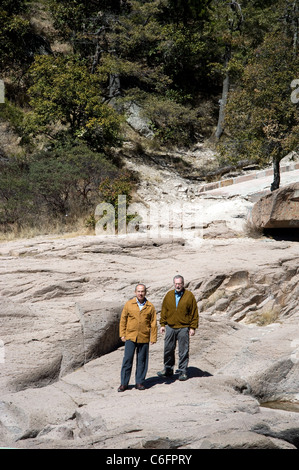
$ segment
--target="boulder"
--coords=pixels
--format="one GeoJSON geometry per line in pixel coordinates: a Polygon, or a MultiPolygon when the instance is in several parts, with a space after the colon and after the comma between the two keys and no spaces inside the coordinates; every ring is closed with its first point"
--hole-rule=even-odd
{"type": "Polygon", "coordinates": [[[142,116],[142,109],[139,105],[134,102],[131,102],[128,107],[126,111],[127,111],[127,123],[137,132],[141,135],[146,137],[147,138],[153,138],[154,134],[152,130],[150,128],[150,123],[147,119],[142,116]]]}
{"type": "Polygon", "coordinates": [[[264,196],[258,201],[255,204],[252,209],[251,217],[253,225],[258,228],[266,229],[289,228],[299,228],[299,182],[288,185],[276,190],[264,196]]]}
{"type": "Polygon", "coordinates": [[[54,385],[50,385],[42,388],[33,388],[15,393],[10,393],[2,396],[0,402],[0,438],[2,435],[1,444],[25,439],[34,438],[43,430],[47,428],[60,425],[68,422],[74,415],[76,409],[74,401],[70,395],[64,390],[59,388],[54,385]]]}
{"type": "Polygon", "coordinates": [[[118,302],[104,302],[100,300],[94,301],[76,302],[76,308],[82,327],[84,342],[84,346],[85,362],[101,356],[110,352],[119,345],[119,321],[123,305],[118,302]]]}
{"type": "Polygon", "coordinates": [[[100,299],[91,300],[82,300],[66,306],[64,320],[58,309],[58,304],[54,303],[54,307],[51,315],[44,317],[40,308],[34,308],[33,304],[28,306],[4,297],[2,304],[0,319],[3,363],[1,367],[0,383],[3,390],[18,391],[31,387],[37,388],[45,386],[55,382],[62,376],[91,360],[113,350],[118,345],[119,339],[118,327],[122,304],[114,302],[104,301],[100,299]]]}

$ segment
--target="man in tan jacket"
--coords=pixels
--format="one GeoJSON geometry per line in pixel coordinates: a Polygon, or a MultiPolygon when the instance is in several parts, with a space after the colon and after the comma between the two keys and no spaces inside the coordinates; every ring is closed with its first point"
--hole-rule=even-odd
{"type": "Polygon", "coordinates": [[[164,370],[157,373],[159,377],[165,377],[172,376],[175,362],[175,350],[177,341],[179,348],[179,362],[178,366],[179,374],[179,380],[187,380],[187,368],[189,360],[189,337],[194,335],[195,331],[198,326],[198,309],[196,300],[193,294],[188,290],[184,288],[184,278],[178,274],[173,280],[175,289],[168,292],[165,296],[162,305],[160,321],[161,328],[160,330],[163,335],[165,332],[164,351],[164,370]]]}
{"type": "Polygon", "coordinates": [[[144,382],[148,367],[149,343],[154,344],[157,340],[157,322],[156,311],[152,303],[146,299],[146,288],[144,284],[138,284],[135,289],[135,297],[126,302],[121,315],[119,330],[122,341],[125,342],[125,349],[121,372],[121,384],[117,391],[122,392],[126,390],[130,379],[135,351],[137,357],[136,364],[135,385],[138,390],[145,390],[144,382]]]}

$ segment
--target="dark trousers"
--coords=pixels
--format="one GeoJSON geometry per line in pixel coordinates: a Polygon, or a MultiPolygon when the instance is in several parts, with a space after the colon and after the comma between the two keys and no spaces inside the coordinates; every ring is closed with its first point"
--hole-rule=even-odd
{"type": "Polygon", "coordinates": [[[173,370],[175,362],[175,355],[176,343],[178,343],[179,353],[179,360],[178,369],[180,373],[186,373],[189,360],[189,328],[172,328],[167,325],[166,324],[166,328],[164,344],[164,365],[166,370],[173,370]]]}
{"type": "Polygon", "coordinates": [[[135,384],[142,384],[145,379],[148,368],[148,363],[149,343],[137,343],[130,340],[126,340],[125,345],[125,349],[123,361],[121,371],[121,384],[126,386],[129,384],[133,363],[134,355],[136,350],[136,361],[135,384]]]}

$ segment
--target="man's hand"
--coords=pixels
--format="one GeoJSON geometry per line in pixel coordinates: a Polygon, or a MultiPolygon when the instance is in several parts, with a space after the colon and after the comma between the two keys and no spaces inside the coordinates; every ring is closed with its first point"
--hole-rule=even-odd
{"type": "Polygon", "coordinates": [[[123,335],[123,337],[121,337],[121,339],[124,343],[126,340],[126,339],[123,335]]]}
{"type": "Polygon", "coordinates": [[[165,327],[162,326],[160,329],[160,333],[163,334],[165,333],[165,327]]]}
{"type": "Polygon", "coordinates": [[[194,336],[195,334],[195,330],[191,328],[189,330],[189,336],[194,336]]]}

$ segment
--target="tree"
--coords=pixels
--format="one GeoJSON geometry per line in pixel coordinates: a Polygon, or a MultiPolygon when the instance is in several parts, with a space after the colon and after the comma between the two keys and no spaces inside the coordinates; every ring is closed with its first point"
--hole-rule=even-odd
{"type": "Polygon", "coordinates": [[[28,91],[33,112],[30,116],[30,124],[33,130],[37,130],[53,134],[53,126],[59,123],[66,127],[72,135],[82,138],[98,149],[102,148],[106,145],[111,145],[119,143],[119,138],[121,118],[111,107],[103,103],[102,92],[102,85],[105,78],[99,74],[91,74],[85,64],[75,56],[38,56],[29,71],[32,84],[28,91]]]}
{"type": "Polygon", "coordinates": [[[284,5],[284,17],[286,34],[292,37],[293,51],[294,56],[296,56],[298,51],[299,35],[299,4],[298,0],[285,0],[284,5]]]}
{"type": "Polygon", "coordinates": [[[100,153],[93,151],[84,144],[69,138],[57,142],[46,149],[28,156],[24,159],[11,157],[8,161],[0,161],[0,226],[3,230],[28,226],[40,228],[43,224],[51,226],[54,220],[66,224],[75,220],[79,217],[86,216],[92,211],[99,200],[99,187],[102,182],[108,179],[112,188],[119,178],[121,170],[100,153]]]}
{"type": "Polygon", "coordinates": [[[233,45],[236,39],[236,36],[240,34],[244,19],[241,5],[235,1],[226,2],[219,5],[216,11],[216,15],[221,17],[220,22],[225,22],[222,32],[221,42],[223,42],[223,69],[224,75],[222,85],[222,95],[219,101],[219,110],[218,121],[215,134],[217,140],[219,140],[223,133],[223,129],[225,116],[225,109],[230,86],[230,76],[229,67],[232,56],[233,45]]]}
{"type": "Polygon", "coordinates": [[[8,231],[16,223],[19,227],[25,219],[31,218],[32,210],[32,195],[30,189],[30,184],[28,181],[28,176],[24,170],[21,167],[17,159],[10,159],[9,162],[0,161],[0,226],[2,231],[8,231]]]}
{"type": "MultiPolygon", "coordinates": [[[[243,0],[239,2],[227,0],[213,0],[211,7],[210,21],[205,23],[205,31],[204,38],[206,45],[210,50],[210,74],[218,78],[218,84],[221,80],[218,119],[215,135],[217,141],[219,141],[225,131],[224,127],[225,117],[225,107],[230,89],[234,87],[242,78],[243,70],[257,47],[263,42],[265,35],[279,27],[283,13],[285,0],[243,0]]],[[[217,81],[215,85],[215,90],[218,90],[217,81]]]]}
{"type": "Polygon", "coordinates": [[[53,147],[33,155],[30,159],[28,167],[28,181],[31,182],[32,193],[36,202],[40,201],[39,207],[49,209],[54,217],[60,215],[77,216],[83,214],[96,203],[98,196],[98,188],[100,184],[106,177],[113,181],[118,176],[119,170],[101,154],[90,150],[86,145],[76,141],[71,143],[67,139],[60,143],[56,143],[53,147]]]}
{"type": "Polygon", "coordinates": [[[37,34],[29,18],[28,3],[26,0],[2,0],[0,7],[0,67],[1,79],[9,77],[10,87],[7,87],[8,92],[12,86],[13,88],[12,92],[7,94],[12,96],[15,102],[25,94],[25,84],[23,80],[27,70],[34,60],[34,55],[38,53],[51,53],[51,49],[47,40],[39,34],[37,34]]]}
{"type": "Polygon", "coordinates": [[[169,21],[176,23],[177,25],[182,22],[185,25],[192,23],[193,25],[204,20],[208,18],[208,10],[212,0],[161,0],[160,5],[161,10],[162,14],[165,18],[164,21],[169,21]]]}
{"type": "MultiPolygon", "coordinates": [[[[72,17],[55,16],[66,26],[74,28],[72,35],[72,42],[81,56],[88,59],[90,69],[93,73],[96,67],[107,76],[105,95],[107,101],[117,97],[133,99],[143,106],[143,101],[153,95],[158,99],[166,96],[182,105],[189,102],[193,92],[197,97],[206,87],[206,58],[209,53],[205,48],[201,35],[204,23],[208,17],[208,7],[212,0],[190,0],[186,2],[170,0],[139,1],[133,0],[129,2],[121,2],[118,8],[108,8],[107,2],[97,2],[97,11],[93,2],[88,3],[89,15],[80,23],[72,24],[72,17]]],[[[57,8],[66,9],[69,13],[73,7],[83,8],[83,2],[55,2],[57,8]]]]}
{"type": "Polygon", "coordinates": [[[2,73],[7,72],[8,68],[20,66],[23,62],[28,60],[28,57],[26,53],[26,37],[30,34],[31,30],[30,22],[21,15],[21,14],[25,8],[24,1],[19,1],[15,2],[9,0],[2,2],[0,9],[0,69],[2,73]]]}
{"type": "Polygon", "coordinates": [[[280,183],[280,161],[285,155],[294,150],[298,150],[299,117],[298,108],[291,102],[291,84],[299,68],[299,59],[293,55],[292,40],[282,32],[276,32],[267,35],[262,45],[255,50],[255,54],[249,62],[245,69],[240,86],[231,94],[226,109],[227,138],[224,143],[224,153],[238,159],[246,157],[264,163],[269,161],[273,163],[274,177],[271,187],[272,191],[278,188],[280,183]]]}

